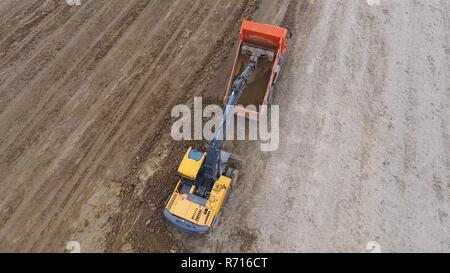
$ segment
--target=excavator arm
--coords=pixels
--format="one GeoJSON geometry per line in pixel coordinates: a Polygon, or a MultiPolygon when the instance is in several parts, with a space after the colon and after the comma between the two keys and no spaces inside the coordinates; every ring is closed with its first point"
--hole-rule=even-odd
{"type": "Polygon", "coordinates": [[[215,182],[224,172],[225,166],[228,159],[221,159],[223,144],[225,139],[227,127],[231,118],[233,118],[234,109],[245,90],[248,81],[252,76],[255,71],[259,61],[265,61],[263,60],[273,61],[274,57],[273,51],[271,50],[264,49],[249,45],[244,45],[242,48],[242,54],[249,57],[249,62],[246,66],[243,71],[236,79],[233,83],[230,96],[228,98],[224,106],[222,119],[213,139],[207,144],[207,154],[204,165],[205,167],[205,180],[202,186],[204,191],[211,189],[215,182]]]}
{"type": "Polygon", "coordinates": [[[232,92],[227,101],[224,107],[222,119],[219,128],[216,132],[214,137],[207,145],[207,156],[205,162],[205,175],[208,180],[214,181],[221,175],[220,156],[221,152],[226,133],[226,129],[230,119],[233,118],[233,114],[234,108],[239,100],[245,89],[247,81],[249,80],[256,68],[257,63],[257,59],[254,57],[246,67],[243,72],[233,83],[232,92]]]}

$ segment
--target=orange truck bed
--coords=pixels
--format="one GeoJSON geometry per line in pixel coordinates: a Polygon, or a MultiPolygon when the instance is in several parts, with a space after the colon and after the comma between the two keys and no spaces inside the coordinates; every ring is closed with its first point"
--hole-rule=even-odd
{"type": "Polygon", "coordinates": [[[262,48],[273,50],[275,58],[273,62],[265,61],[259,63],[254,74],[247,84],[247,88],[239,100],[238,104],[235,108],[234,112],[236,115],[254,120],[258,120],[260,115],[263,114],[259,111],[260,106],[269,105],[272,97],[273,88],[279,73],[287,47],[287,40],[289,37],[289,31],[281,27],[244,20],[240,32],[240,43],[236,55],[233,67],[224,98],[224,102],[226,102],[230,94],[233,83],[245,67],[250,58],[240,53],[241,49],[244,44],[248,44],[262,48]],[[250,104],[256,107],[256,111],[247,108],[250,104]]]}

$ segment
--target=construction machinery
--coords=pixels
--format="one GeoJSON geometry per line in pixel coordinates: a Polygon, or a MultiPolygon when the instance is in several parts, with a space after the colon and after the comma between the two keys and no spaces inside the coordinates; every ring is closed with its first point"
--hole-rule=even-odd
{"type": "Polygon", "coordinates": [[[263,99],[258,105],[268,104],[272,95],[274,85],[278,77],[286,53],[287,41],[290,37],[290,31],[285,28],[245,20],[242,25],[240,33],[240,41],[229,83],[225,96],[224,103],[223,115],[213,138],[207,145],[206,153],[192,147],[188,149],[181,162],[178,169],[179,181],[164,210],[164,216],[177,227],[185,231],[196,234],[209,234],[217,224],[222,207],[235,184],[239,173],[237,169],[232,168],[229,164],[232,154],[223,150],[224,138],[228,123],[232,119],[234,114],[249,118],[257,119],[259,113],[253,112],[241,107],[237,107],[245,90],[263,94],[252,94],[263,99]],[[260,87],[253,90],[247,90],[247,86],[253,84],[260,87]]]}

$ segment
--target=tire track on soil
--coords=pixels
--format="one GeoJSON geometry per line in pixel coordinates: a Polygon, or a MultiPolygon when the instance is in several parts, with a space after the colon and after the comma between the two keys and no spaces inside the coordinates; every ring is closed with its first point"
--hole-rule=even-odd
{"type": "MultiPolygon", "coordinates": [[[[114,39],[110,40],[114,44],[121,35],[121,33],[117,33],[119,34],[115,34],[112,38],[114,39]]],[[[123,24],[123,22],[118,24],[119,30],[122,29],[122,35],[123,33],[123,27],[126,26],[127,26],[127,24],[123,24]]],[[[126,20],[125,22],[128,22],[130,24],[132,23],[129,21],[130,17],[130,16],[126,15],[128,16],[125,16],[126,20]]],[[[104,47],[104,46],[100,48],[104,50],[109,50],[109,48],[107,48],[111,46],[104,47]]],[[[102,57],[103,57],[105,53],[100,51],[99,53],[103,55],[102,57]]],[[[98,60],[102,58],[98,57],[97,58],[93,58],[97,60],[98,60]]],[[[132,16],[131,16],[132,19],[134,17],[132,16]]]]}
{"type": "MultiPolygon", "coordinates": [[[[90,147],[87,149],[86,156],[81,162],[91,162],[83,165],[77,169],[81,169],[80,174],[72,176],[71,183],[75,183],[68,196],[63,200],[63,204],[67,203],[79,194],[77,190],[80,189],[80,185],[86,184],[98,167],[104,160],[105,155],[109,153],[117,139],[113,141],[109,139],[114,136],[118,136],[117,129],[127,127],[129,122],[125,122],[123,119],[128,116],[128,113],[139,96],[137,95],[131,100],[131,106],[127,101],[128,97],[123,98],[122,96],[114,97],[114,104],[126,111],[118,110],[111,105],[104,108],[108,111],[89,127],[95,128],[104,128],[100,133],[88,141],[90,147]],[[102,122],[107,123],[108,126],[101,124],[102,122]],[[116,121],[111,122],[111,119],[116,121]]],[[[180,24],[177,16],[171,15],[170,18],[174,23],[172,26],[178,29],[171,31],[169,25],[161,24],[166,26],[161,31],[172,33],[172,36],[164,35],[158,35],[161,37],[171,38],[167,41],[160,44],[165,46],[162,50],[158,50],[159,56],[156,62],[148,62],[153,66],[153,70],[157,66],[160,60],[164,59],[164,62],[167,62],[167,58],[163,58],[164,55],[175,55],[167,53],[173,41],[180,33],[186,23],[180,24]]],[[[179,19],[185,17],[185,21],[191,18],[200,5],[198,4],[202,1],[197,1],[195,5],[191,5],[191,11],[186,14],[185,12],[180,12],[179,19]]],[[[50,225],[58,229],[58,224],[51,223],[50,225]]],[[[143,93],[146,90],[141,90],[135,94],[143,93]]],[[[125,92],[120,92],[117,94],[122,94],[125,92]]],[[[134,108],[141,109],[139,106],[134,108]]],[[[90,132],[89,128],[85,131],[90,132]]],[[[62,204],[61,208],[66,207],[62,204]]],[[[132,87],[131,90],[136,88],[132,87]]],[[[56,213],[60,214],[61,212],[56,213]]]]}

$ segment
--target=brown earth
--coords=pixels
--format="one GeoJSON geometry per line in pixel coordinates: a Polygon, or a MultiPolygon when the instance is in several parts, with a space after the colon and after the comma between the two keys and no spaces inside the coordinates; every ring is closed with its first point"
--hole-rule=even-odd
{"type": "Polygon", "coordinates": [[[79,241],[83,251],[144,251],[364,251],[368,241],[377,240],[385,251],[450,251],[450,203],[449,76],[450,66],[449,19],[450,5],[444,1],[408,1],[369,6],[366,1],[260,0],[231,1],[83,0],[81,6],[70,6],[61,0],[7,0],[0,3],[0,177],[0,252],[63,252],[68,241],[79,241]],[[260,153],[258,143],[231,143],[232,151],[244,156],[239,184],[226,207],[218,229],[211,237],[194,239],[175,230],[162,217],[163,207],[176,182],[177,163],[190,144],[201,148],[202,142],[175,142],[170,136],[172,106],[182,103],[191,104],[193,96],[203,96],[204,102],[220,102],[224,93],[238,36],[242,18],[253,18],[259,21],[292,26],[295,33],[274,102],[281,106],[281,147],[274,153],[260,153]]]}
{"type": "MultiPolygon", "coordinates": [[[[128,207],[136,205],[130,190],[139,183],[138,168],[154,153],[176,159],[187,144],[177,144],[177,149],[163,149],[173,144],[166,138],[170,126],[170,111],[173,105],[186,102],[195,94],[201,94],[204,88],[213,81],[212,75],[223,62],[236,39],[241,17],[249,17],[256,8],[255,1],[83,1],[81,6],[69,6],[63,1],[50,1],[10,1],[1,4],[0,57],[0,106],[1,150],[0,169],[3,174],[0,187],[0,250],[5,251],[64,251],[66,241],[79,240],[85,251],[100,251],[121,246],[116,238],[128,227],[128,207]]],[[[146,185],[155,185],[155,197],[160,198],[174,185],[171,180],[158,181],[152,179],[146,185]]],[[[172,170],[178,160],[164,162],[164,169],[172,170]]],[[[162,246],[155,246],[155,250],[164,250],[162,246]]]]}

